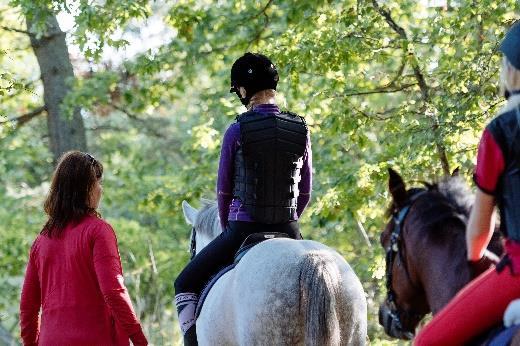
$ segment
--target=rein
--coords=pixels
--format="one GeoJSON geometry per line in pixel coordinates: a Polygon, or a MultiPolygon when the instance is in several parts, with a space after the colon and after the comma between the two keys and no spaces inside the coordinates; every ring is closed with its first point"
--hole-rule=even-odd
{"type": "Polygon", "coordinates": [[[399,256],[402,263],[407,277],[412,287],[415,287],[411,279],[406,261],[402,256],[402,250],[400,253],[401,241],[401,235],[404,227],[404,223],[409,212],[414,203],[422,196],[428,192],[427,190],[422,190],[409,198],[408,202],[402,209],[397,210],[393,213],[394,225],[390,238],[390,244],[387,248],[385,257],[386,263],[386,283],[387,295],[386,300],[390,311],[389,318],[391,319],[385,327],[392,325],[401,333],[411,339],[413,335],[403,329],[402,318],[404,314],[407,317],[417,317],[422,315],[411,311],[400,311],[397,306],[396,299],[396,294],[392,286],[392,282],[393,276],[392,271],[396,256],[399,256]]]}
{"type": "Polygon", "coordinates": [[[190,260],[191,260],[195,257],[196,253],[196,231],[195,227],[192,227],[192,230],[190,240],[190,245],[189,252],[191,255],[190,260]]]}

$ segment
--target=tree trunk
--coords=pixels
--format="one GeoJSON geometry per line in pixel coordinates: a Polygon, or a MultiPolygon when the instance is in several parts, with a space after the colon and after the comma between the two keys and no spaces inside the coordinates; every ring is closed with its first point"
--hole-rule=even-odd
{"type": "MultiPolygon", "coordinates": [[[[31,45],[37,58],[40,67],[44,90],[44,101],[48,115],[47,119],[50,142],[50,147],[56,163],[62,153],[71,150],[87,151],[87,145],[83,119],[80,112],[80,107],[75,107],[71,114],[63,109],[62,104],[64,99],[71,88],[71,83],[74,78],[74,74],[65,39],[65,33],[60,30],[55,14],[48,14],[46,20],[46,32],[39,38],[36,34],[30,33],[31,45]]],[[[32,20],[27,18],[28,31],[31,32],[32,20]]]]}

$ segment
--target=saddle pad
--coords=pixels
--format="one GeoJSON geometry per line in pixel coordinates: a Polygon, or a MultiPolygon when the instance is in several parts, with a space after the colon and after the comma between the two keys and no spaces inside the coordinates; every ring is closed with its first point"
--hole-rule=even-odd
{"type": "Polygon", "coordinates": [[[510,345],[513,338],[520,329],[520,325],[515,325],[501,331],[498,335],[496,335],[492,338],[493,339],[486,344],[489,346],[499,346],[510,345]]]}
{"type": "Polygon", "coordinates": [[[231,270],[236,266],[236,262],[232,264],[219,271],[216,275],[212,277],[208,283],[204,288],[201,294],[197,304],[196,313],[196,318],[198,318],[205,300],[210,290],[216,282],[219,279],[226,273],[231,270]]]}
{"type": "Polygon", "coordinates": [[[240,260],[251,248],[260,243],[264,241],[269,239],[280,238],[289,238],[289,235],[285,233],[275,232],[264,232],[260,233],[255,233],[250,235],[244,240],[236,254],[234,259],[234,263],[237,264],[240,260]]]}

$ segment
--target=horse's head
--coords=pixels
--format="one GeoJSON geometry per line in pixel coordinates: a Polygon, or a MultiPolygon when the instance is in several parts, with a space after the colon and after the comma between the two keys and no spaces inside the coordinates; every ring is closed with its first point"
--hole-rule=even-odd
{"type": "Polygon", "coordinates": [[[415,201],[427,193],[427,189],[415,189],[407,190],[404,181],[397,172],[389,168],[389,189],[392,196],[392,201],[388,213],[391,217],[380,237],[381,244],[385,250],[386,268],[386,279],[387,297],[384,303],[380,306],[379,315],[379,321],[389,336],[408,340],[413,337],[417,324],[429,310],[422,287],[418,283],[418,278],[415,268],[411,268],[408,259],[409,251],[405,250],[406,246],[403,238],[404,220],[410,212],[415,201]]]}
{"type": "Polygon", "coordinates": [[[187,201],[183,201],[182,204],[183,212],[187,223],[192,226],[190,238],[190,252],[192,257],[199,252],[221,233],[221,227],[218,214],[217,202],[203,199],[202,201],[202,207],[200,211],[190,205],[187,201]]]}
{"type": "MultiPolygon", "coordinates": [[[[472,277],[473,273],[466,260],[465,229],[472,203],[473,197],[463,179],[456,174],[435,184],[423,183],[425,187],[407,189],[403,180],[398,173],[389,169],[389,189],[392,199],[388,213],[390,219],[381,235],[381,242],[386,254],[386,279],[387,297],[384,303],[380,306],[379,319],[387,334],[393,337],[404,339],[411,339],[420,320],[430,312],[437,313],[472,277]]],[[[492,241],[495,246],[500,240],[496,238],[492,241]]]]}

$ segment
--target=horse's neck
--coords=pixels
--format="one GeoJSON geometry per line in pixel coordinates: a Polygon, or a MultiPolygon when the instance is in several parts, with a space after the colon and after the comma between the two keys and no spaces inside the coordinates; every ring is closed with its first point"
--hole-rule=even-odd
{"type": "Polygon", "coordinates": [[[222,230],[218,216],[216,214],[216,218],[211,220],[206,226],[211,228],[202,231],[202,234],[197,234],[197,252],[199,252],[221,234],[222,230]]]}
{"type": "Polygon", "coordinates": [[[459,244],[461,239],[455,239],[459,240],[445,246],[436,245],[426,252],[428,257],[423,259],[423,263],[419,264],[423,269],[421,275],[424,290],[431,310],[434,315],[441,309],[455,296],[457,292],[469,282],[471,277],[464,250],[464,245],[459,244]]]}

